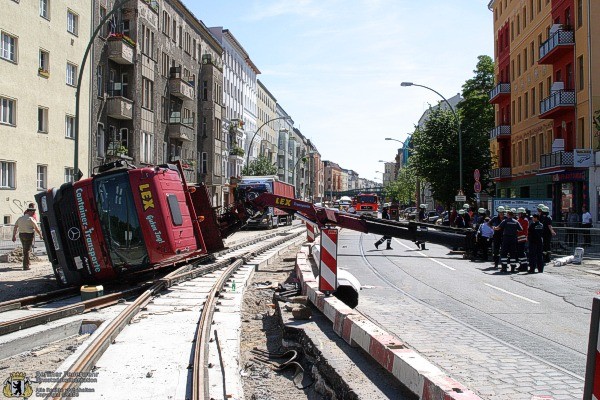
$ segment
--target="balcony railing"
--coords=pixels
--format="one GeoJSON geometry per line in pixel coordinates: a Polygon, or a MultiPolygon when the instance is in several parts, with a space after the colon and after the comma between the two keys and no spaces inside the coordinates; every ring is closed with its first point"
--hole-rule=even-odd
{"type": "Polygon", "coordinates": [[[490,178],[493,179],[504,178],[511,177],[512,173],[510,167],[501,167],[499,168],[491,169],[489,172],[490,178]]]}
{"type": "Polygon", "coordinates": [[[510,95],[511,91],[511,88],[510,83],[500,83],[497,85],[491,90],[489,94],[490,98],[490,102],[492,102],[492,103],[497,100],[501,97],[505,95],[510,95]]]}
{"type": "Polygon", "coordinates": [[[129,120],[133,119],[133,101],[121,96],[117,96],[108,98],[107,103],[107,113],[108,117],[118,119],[125,120],[129,120]]]}
{"type": "Polygon", "coordinates": [[[169,125],[168,129],[169,133],[169,138],[174,139],[185,141],[193,141],[194,127],[194,122],[193,118],[182,118],[179,116],[171,116],[169,119],[169,125]]]}
{"type": "Polygon", "coordinates": [[[509,137],[511,134],[511,126],[509,125],[500,125],[493,128],[490,132],[490,139],[494,139],[498,137],[505,137],[503,136],[509,137]]]}
{"type": "Polygon", "coordinates": [[[559,49],[568,49],[572,46],[574,46],[574,33],[572,30],[558,29],[553,35],[540,46],[539,51],[539,63],[543,64],[548,63],[552,63],[552,53],[559,49]]]}
{"type": "Polygon", "coordinates": [[[183,118],[179,116],[173,115],[169,117],[169,124],[183,124],[192,127],[194,126],[194,119],[190,117],[191,118],[183,118]]]}
{"type": "Polygon", "coordinates": [[[541,155],[540,162],[540,169],[552,168],[557,167],[574,167],[574,157],[573,152],[559,151],[555,152],[541,155]]]}
{"type": "Polygon", "coordinates": [[[564,107],[574,107],[576,103],[576,98],[574,90],[557,90],[548,97],[540,101],[540,117],[545,118],[544,114],[551,113],[559,108],[564,107]]]}

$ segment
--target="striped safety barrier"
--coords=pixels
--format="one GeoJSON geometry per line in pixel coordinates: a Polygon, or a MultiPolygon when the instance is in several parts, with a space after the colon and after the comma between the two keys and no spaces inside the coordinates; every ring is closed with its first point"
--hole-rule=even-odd
{"type": "Polygon", "coordinates": [[[321,230],[321,247],[319,273],[319,291],[326,293],[334,292],[337,287],[337,253],[338,233],[338,229],[332,228],[325,228],[321,230]]]}
{"type": "Polygon", "coordinates": [[[308,242],[313,243],[315,240],[315,226],[309,223],[305,222],[307,230],[307,240],[308,242]]]}

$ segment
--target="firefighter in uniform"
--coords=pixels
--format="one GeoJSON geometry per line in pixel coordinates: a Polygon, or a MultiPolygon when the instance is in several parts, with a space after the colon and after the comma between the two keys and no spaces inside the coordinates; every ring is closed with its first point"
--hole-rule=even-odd
{"type": "Polygon", "coordinates": [[[556,236],[556,232],[553,230],[552,223],[552,218],[549,214],[549,208],[541,203],[538,207],[538,212],[540,216],[540,221],[544,227],[543,243],[544,259],[545,262],[550,262],[551,256],[551,244],[552,236],[556,236]]]}
{"type": "MultiPolygon", "coordinates": [[[[384,236],[379,239],[379,240],[375,242],[375,246],[378,250],[378,246],[382,244],[383,242],[387,240],[387,245],[386,250],[392,250],[391,245],[391,236],[384,236]]],[[[388,212],[388,207],[384,207],[382,211],[382,219],[390,220],[390,216],[388,212]]]]}
{"type": "Polygon", "coordinates": [[[498,214],[491,219],[488,224],[494,231],[492,240],[493,248],[493,253],[494,267],[498,268],[499,263],[500,259],[500,250],[502,239],[502,234],[501,230],[494,229],[499,226],[505,217],[505,208],[502,206],[498,206],[496,210],[498,214]]]}
{"type": "Polygon", "coordinates": [[[521,207],[517,209],[518,215],[518,221],[522,228],[518,233],[518,240],[517,247],[519,266],[519,271],[528,271],[528,258],[526,254],[527,240],[529,221],[528,221],[525,208],[521,207]]]}
{"type": "Polygon", "coordinates": [[[465,203],[463,206],[464,213],[462,215],[464,222],[464,227],[468,228],[472,227],[472,220],[470,212],[469,214],[470,208],[469,204],[465,203]]]}
{"type": "Polygon", "coordinates": [[[511,267],[511,272],[515,272],[517,259],[517,232],[522,230],[522,228],[518,221],[514,219],[514,213],[512,209],[507,212],[507,218],[503,220],[500,224],[493,229],[497,231],[502,231],[502,249],[500,255],[501,268],[502,272],[507,272],[508,264],[510,261],[511,267]],[[510,253],[510,259],[508,256],[510,253]]]}
{"type": "MultiPolygon", "coordinates": [[[[418,232],[420,231],[422,237],[424,232],[425,232],[429,229],[425,226],[415,227],[414,237],[414,241],[418,249],[427,250],[425,247],[425,241],[421,240],[418,240],[419,235],[418,232]]],[[[427,223],[428,221],[426,213],[427,204],[421,204],[419,207],[419,212],[417,217],[417,221],[427,223]]]]}
{"type": "Polygon", "coordinates": [[[544,227],[540,220],[540,215],[535,213],[532,217],[532,221],[529,225],[528,230],[529,258],[529,268],[528,273],[535,273],[536,269],[541,273],[544,267],[543,250],[543,236],[544,227]]]}
{"type": "Polygon", "coordinates": [[[464,209],[460,209],[458,212],[458,214],[454,222],[456,228],[464,228],[466,227],[465,220],[465,215],[466,213],[464,209]]]}

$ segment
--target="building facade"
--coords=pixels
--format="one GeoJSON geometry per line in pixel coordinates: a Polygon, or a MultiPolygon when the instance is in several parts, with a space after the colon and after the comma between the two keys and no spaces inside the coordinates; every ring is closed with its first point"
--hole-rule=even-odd
{"type": "Polygon", "coordinates": [[[290,116],[283,108],[280,104],[276,104],[276,117],[280,121],[278,135],[278,154],[277,158],[278,174],[279,180],[292,184],[294,184],[292,172],[295,160],[295,141],[293,135],[293,125],[294,123],[290,116]]]}
{"type": "Polygon", "coordinates": [[[488,6],[493,12],[495,41],[496,85],[490,94],[490,101],[496,108],[496,124],[490,135],[490,146],[496,165],[491,174],[496,183],[496,196],[501,197],[551,198],[553,202],[553,217],[560,221],[571,207],[580,214],[583,205],[591,208],[596,222],[598,217],[599,185],[597,174],[598,127],[594,123],[600,109],[600,88],[598,84],[600,61],[597,55],[600,45],[600,31],[593,21],[600,16],[600,4],[592,0],[549,0],[522,2],[502,0],[492,0],[488,6]]]}
{"type": "MultiPolygon", "coordinates": [[[[272,165],[276,165],[277,161],[278,137],[278,133],[281,122],[275,118],[277,115],[276,110],[277,100],[260,80],[257,80],[257,118],[258,130],[256,140],[260,137],[259,150],[259,154],[265,157],[272,165]]],[[[249,158],[252,159],[252,153],[249,158]]]]}
{"type": "MultiPolygon", "coordinates": [[[[33,200],[36,193],[72,181],[75,173],[75,95],[84,53],[89,40],[92,7],[89,3],[69,0],[41,1],[18,1],[11,0],[2,3],[2,17],[0,21],[0,122],[0,139],[3,144],[0,149],[0,214],[4,224],[13,224],[33,200]]],[[[81,79],[78,150],[78,168],[84,176],[90,175],[87,163],[89,149],[88,133],[90,128],[89,114],[90,94],[89,90],[90,74],[88,69],[84,71],[81,79]]]]}

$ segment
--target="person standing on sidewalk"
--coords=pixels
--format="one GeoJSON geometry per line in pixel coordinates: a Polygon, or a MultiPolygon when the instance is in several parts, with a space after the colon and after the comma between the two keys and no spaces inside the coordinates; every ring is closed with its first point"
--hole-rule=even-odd
{"type": "Polygon", "coordinates": [[[587,209],[585,205],[583,205],[582,210],[582,228],[589,230],[583,234],[584,238],[584,245],[586,246],[590,246],[591,242],[590,234],[589,231],[592,227],[592,218],[591,214],[587,209]]]}
{"type": "MultiPolygon", "coordinates": [[[[378,250],[378,246],[382,244],[383,242],[387,240],[387,245],[386,250],[392,250],[391,245],[391,236],[384,236],[379,239],[379,240],[375,242],[375,246],[378,250]]],[[[388,211],[388,207],[384,207],[382,211],[382,219],[390,220],[390,216],[388,211]]]]}
{"type": "Polygon", "coordinates": [[[517,247],[519,266],[519,271],[528,271],[528,258],[526,254],[527,241],[528,233],[529,221],[527,217],[525,208],[521,207],[517,209],[518,215],[518,221],[522,228],[522,230],[518,231],[518,240],[517,247]]]}
{"type": "Polygon", "coordinates": [[[502,241],[502,231],[494,229],[504,220],[505,207],[499,205],[496,210],[498,214],[489,221],[488,224],[494,231],[493,238],[493,254],[494,268],[498,268],[499,263],[500,259],[500,249],[502,241]]]}
{"type": "Polygon", "coordinates": [[[30,206],[25,212],[16,222],[13,231],[12,241],[15,242],[17,231],[19,232],[19,236],[23,249],[23,270],[30,270],[30,253],[35,234],[37,232],[41,238],[42,235],[33,216],[36,210],[30,206]]]}

